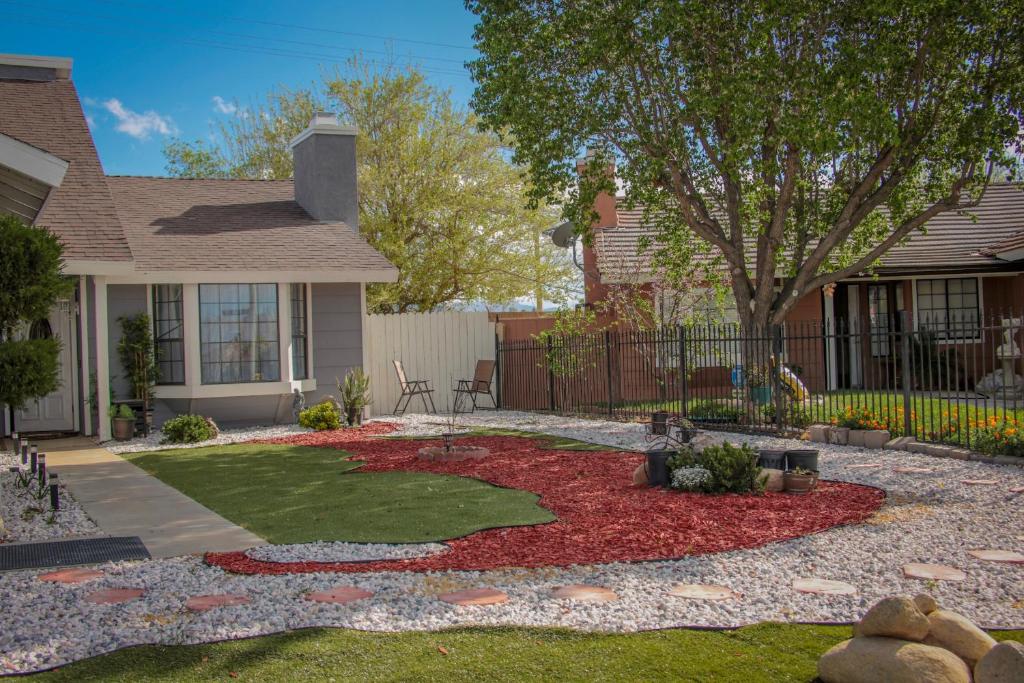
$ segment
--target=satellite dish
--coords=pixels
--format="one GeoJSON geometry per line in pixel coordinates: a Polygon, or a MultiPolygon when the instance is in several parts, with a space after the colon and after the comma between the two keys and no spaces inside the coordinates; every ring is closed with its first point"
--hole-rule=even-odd
{"type": "Polygon", "coordinates": [[[557,246],[561,248],[569,248],[576,241],[577,236],[574,224],[570,220],[560,224],[551,230],[549,232],[552,242],[557,246]]]}

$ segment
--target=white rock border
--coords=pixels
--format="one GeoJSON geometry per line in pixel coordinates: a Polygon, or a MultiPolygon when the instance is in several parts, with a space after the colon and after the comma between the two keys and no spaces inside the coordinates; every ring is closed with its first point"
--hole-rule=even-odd
{"type": "Polygon", "coordinates": [[[316,542],[303,544],[273,545],[261,546],[247,550],[245,554],[252,559],[260,561],[277,563],[308,562],[336,563],[341,562],[366,562],[382,560],[395,560],[419,558],[440,554],[448,551],[449,547],[441,543],[415,543],[393,544],[336,542],[316,542]]]}

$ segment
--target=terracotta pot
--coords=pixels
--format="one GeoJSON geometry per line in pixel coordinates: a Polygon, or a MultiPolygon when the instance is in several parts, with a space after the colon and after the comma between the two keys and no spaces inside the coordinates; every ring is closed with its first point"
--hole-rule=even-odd
{"type": "Polygon", "coordinates": [[[879,449],[884,448],[887,443],[891,440],[891,433],[887,430],[869,430],[865,432],[864,439],[864,446],[870,449],[879,449]]]}
{"type": "Polygon", "coordinates": [[[836,445],[847,445],[848,443],[850,429],[842,427],[832,427],[829,431],[829,442],[836,445]]]}
{"type": "Polygon", "coordinates": [[[784,489],[786,493],[801,494],[805,494],[812,490],[816,484],[817,478],[817,474],[798,474],[794,472],[784,472],[784,489]]]}
{"type": "Polygon", "coordinates": [[[135,418],[115,417],[112,420],[112,435],[115,440],[122,441],[129,441],[134,435],[135,418]]]}

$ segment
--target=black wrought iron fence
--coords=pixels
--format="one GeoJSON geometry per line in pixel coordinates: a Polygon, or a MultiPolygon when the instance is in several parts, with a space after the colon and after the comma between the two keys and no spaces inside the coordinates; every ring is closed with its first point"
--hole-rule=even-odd
{"type": "Polygon", "coordinates": [[[813,423],[836,423],[857,428],[889,430],[893,437],[907,435],[927,441],[1015,454],[1024,453],[1024,441],[1017,435],[1018,421],[1024,418],[1024,384],[1020,343],[1021,314],[1002,314],[983,321],[975,314],[958,319],[919,320],[916,327],[907,313],[858,319],[839,318],[834,322],[793,322],[763,330],[743,331],[737,324],[667,327],[651,331],[621,331],[498,342],[500,404],[503,408],[630,420],[648,419],[656,410],[681,415],[703,427],[748,431],[782,431],[802,429],[813,423]]]}

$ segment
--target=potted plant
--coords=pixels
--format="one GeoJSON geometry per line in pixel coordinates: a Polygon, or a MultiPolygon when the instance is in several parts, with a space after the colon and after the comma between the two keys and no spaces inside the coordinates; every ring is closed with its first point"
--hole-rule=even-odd
{"type": "Polygon", "coordinates": [[[120,363],[125,373],[123,376],[131,386],[132,398],[141,412],[145,435],[150,432],[152,424],[152,406],[154,395],[154,388],[159,377],[151,320],[147,314],[143,313],[133,316],[122,316],[118,318],[122,334],[117,346],[120,363]]]}
{"type": "Polygon", "coordinates": [[[343,381],[337,381],[347,425],[351,427],[361,424],[362,410],[372,402],[370,391],[370,380],[361,368],[355,368],[347,373],[343,381]]]}
{"type": "Polygon", "coordinates": [[[127,405],[122,404],[120,405],[112,405],[110,410],[112,426],[112,433],[115,440],[122,441],[128,441],[134,436],[135,416],[134,411],[127,405]]]}
{"type": "Polygon", "coordinates": [[[677,422],[678,434],[678,439],[680,443],[689,444],[693,437],[697,435],[699,431],[690,420],[683,418],[679,418],[677,422]]]}
{"type": "Polygon", "coordinates": [[[817,477],[816,473],[801,467],[797,467],[784,473],[784,490],[789,493],[800,494],[804,494],[812,490],[816,483],[817,477]]]}
{"type": "Polygon", "coordinates": [[[786,470],[786,455],[787,451],[783,450],[759,450],[757,464],[761,468],[780,470],[786,470]]]}
{"type": "Polygon", "coordinates": [[[785,456],[788,469],[795,469],[799,468],[814,472],[818,471],[818,465],[819,451],[812,449],[793,449],[785,451],[785,456]]]}

